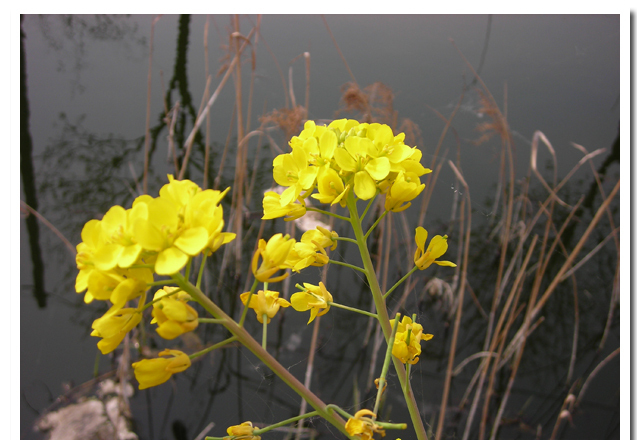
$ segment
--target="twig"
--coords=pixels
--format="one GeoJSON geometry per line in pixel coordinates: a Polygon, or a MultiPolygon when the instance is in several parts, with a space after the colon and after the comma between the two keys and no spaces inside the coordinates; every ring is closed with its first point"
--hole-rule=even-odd
{"type": "Polygon", "coordinates": [[[70,252],[74,258],[76,254],[76,250],[75,248],[58,229],[54,226],[43,216],[24,202],[25,201],[20,200],[21,207],[26,210],[30,213],[34,215],[46,226],[59,238],[70,252]]]}
{"type": "Polygon", "coordinates": [[[151,24],[149,51],[149,61],[147,81],[147,95],[146,110],[145,133],[144,163],[143,184],[143,193],[147,195],[147,185],[149,162],[150,138],[150,112],[151,88],[152,66],[153,42],[154,32],[154,27],[162,15],[158,15],[153,20],[151,24]]]}

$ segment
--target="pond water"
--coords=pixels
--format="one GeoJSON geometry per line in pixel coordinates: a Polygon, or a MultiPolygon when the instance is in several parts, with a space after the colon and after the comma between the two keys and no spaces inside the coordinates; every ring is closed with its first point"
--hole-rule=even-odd
{"type": "MultiPolygon", "coordinates": [[[[517,212],[529,211],[517,219],[519,228],[527,224],[549,193],[530,169],[533,134],[541,130],[555,150],[556,163],[541,142],[537,158],[538,171],[551,186],[555,169],[560,182],[585,155],[572,142],[590,151],[606,149],[579,167],[559,194],[571,208],[583,196],[584,201],[547,270],[544,289],[581,238],[602,202],[594,177],[597,171],[606,197],[619,181],[619,16],[461,16],[325,16],[240,16],[239,31],[246,37],[258,21],[260,28],[244,55],[242,67],[243,121],[256,130],[263,115],[295,103],[306,106],[306,68],[310,69],[308,119],[324,121],[358,114],[344,111],[343,85],[355,81],[376,107],[374,115],[398,127],[415,128],[414,142],[423,152],[423,166],[441,165],[423,224],[432,234],[449,234],[449,258],[459,263],[463,230],[460,202],[469,195],[448,161],[460,169],[470,192],[472,227],[466,291],[454,365],[482,350],[499,261],[499,225],[503,219],[502,196],[498,197],[502,142],[498,134],[481,142],[479,128],[493,122],[491,108],[483,108],[489,92],[506,117],[511,138],[517,212]],[[528,180],[528,197],[517,199],[528,180]],[[453,118],[437,150],[447,120],[453,118]]],[[[37,209],[74,246],[81,241],[80,230],[87,220],[100,217],[115,203],[128,208],[141,187],[152,16],[27,16],[22,23],[27,112],[21,115],[22,132],[31,142],[21,141],[21,199],[37,209]]],[[[618,255],[611,232],[619,228],[619,202],[617,196],[586,242],[575,263],[605,239],[599,250],[573,276],[560,284],[541,314],[541,323],[530,336],[500,424],[499,438],[550,438],[567,394],[577,394],[594,371],[580,403],[555,431],[556,439],[619,439],[619,358],[612,355],[619,346],[619,308],[616,283],[618,255]]],[[[74,291],[75,256],[49,227],[25,218],[20,227],[21,329],[21,439],[45,438],[33,430],[34,421],[47,410],[77,399],[93,387],[74,388],[116,368],[120,354],[101,356],[90,333],[90,324],[106,310],[95,303],[87,306],[74,291]]],[[[227,427],[250,419],[261,427],[298,414],[300,400],[246,350],[230,347],[215,352],[167,385],[136,393],[130,402],[135,431],[141,439],[193,439],[214,421],[208,435],[223,436],[227,427]]],[[[165,125],[163,95],[182,109],[175,128],[175,143],[180,149],[191,130],[206,86],[204,34],[206,26],[211,93],[222,80],[232,16],[162,16],[154,25],[149,125],[154,138],[147,193],[155,196],[173,169],[165,125]]],[[[389,308],[416,314],[434,340],[424,344],[422,360],[412,369],[412,383],[425,424],[436,430],[453,330],[460,272],[442,267],[415,274],[417,282],[400,310],[398,293],[389,308]],[[432,279],[444,288],[434,293],[432,279]]],[[[322,320],[312,388],[324,401],[337,403],[348,410],[373,407],[375,390],[370,390],[370,359],[376,350],[368,319],[332,309],[322,320]]],[[[271,158],[288,147],[284,130],[273,127],[267,137],[250,139],[247,175],[255,181],[244,215],[244,265],[240,271],[221,272],[221,256],[211,259],[204,284],[214,300],[238,317],[238,295],[251,280],[246,269],[260,225],[260,194],[271,186],[271,158]]],[[[233,185],[236,141],[235,78],[229,78],[210,111],[211,183],[224,162],[218,188],[233,185]],[[223,160],[224,145],[228,142],[230,155],[223,160]]],[[[304,379],[312,330],[305,316],[290,309],[273,321],[268,348],[297,378],[304,379]]],[[[392,216],[392,250],[387,276],[389,287],[409,269],[411,255],[399,253],[412,246],[421,202],[418,198],[406,216],[392,216]]],[[[446,410],[444,438],[463,438],[471,403],[461,402],[481,361],[473,360],[454,377],[446,410]]],[[[362,279],[341,266],[330,267],[333,296],[343,303],[367,309],[371,302],[362,279]]],[[[511,361],[496,373],[489,423],[493,423],[511,374],[511,361]]],[[[400,395],[388,398],[381,412],[386,420],[410,422],[400,395]]],[[[188,177],[202,185],[204,138],[196,140],[188,177]]],[[[222,340],[224,332],[211,326],[182,342],[190,347],[222,340]]],[[[534,257],[527,269],[519,306],[527,302],[538,260],[534,257]]],[[[556,205],[551,241],[571,210],[556,205]]],[[[321,271],[313,268],[292,278],[292,283],[319,281],[321,271]]],[[[483,405],[479,404],[467,438],[478,439],[483,405]]],[[[307,424],[325,438],[336,436],[334,430],[315,420],[307,424]]],[[[352,249],[340,243],[335,255],[347,261],[358,261],[352,249]]],[[[285,230],[284,221],[266,222],[263,237],[285,230]]],[[[413,431],[389,431],[386,438],[415,438],[413,431]]],[[[260,338],[258,322],[248,319],[247,328],[260,338]]],[[[536,225],[541,244],[546,220],[536,225]]],[[[263,438],[283,438],[284,433],[269,433],[263,438]]],[[[338,234],[353,236],[342,226],[338,234]]]]}

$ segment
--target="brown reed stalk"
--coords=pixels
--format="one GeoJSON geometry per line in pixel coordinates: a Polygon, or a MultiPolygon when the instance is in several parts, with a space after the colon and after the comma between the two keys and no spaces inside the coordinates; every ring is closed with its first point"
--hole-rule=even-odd
{"type": "Polygon", "coordinates": [[[20,200],[20,205],[21,209],[33,215],[37,218],[59,238],[65,246],[70,252],[73,257],[77,254],[76,249],[64,235],[52,224],[42,215],[30,206],[24,202],[25,201],[20,200]]]}
{"type": "MultiPolygon", "coordinates": [[[[181,169],[179,173],[179,180],[183,179],[187,168],[188,163],[195,137],[192,136],[187,139],[189,140],[184,147],[185,151],[184,157],[182,161],[181,169]]],[[[208,76],[200,104],[196,120],[200,119],[204,106],[206,100],[209,93],[209,89],[212,77],[208,76]]]]}
{"type": "MultiPolygon", "coordinates": [[[[445,118],[440,112],[431,106],[427,105],[445,124],[441,133],[429,166],[433,169],[435,169],[436,161],[438,157],[440,149],[453,120],[463,101],[465,89],[463,88],[461,95],[449,118],[445,118]]],[[[425,214],[434,189],[438,173],[438,172],[427,175],[425,188],[418,218],[418,225],[423,225],[425,214]]],[[[441,159],[441,164],[444,160],[445,154],[441,159]]],[[[437,170],[440,171],[440,165],[437,170]]]]}
{"type": "MultiPolygon", "coordinates": [[[[483,432],[486,428],[486,421],[488,414],[488,409],[490,398],[493,393],[495,375],[498,370],[498,360],[500,359],[505,343],[506,337],[512,324],[516,316],[515,311],[525,276],[527,267],[536,245],[538,236],[534,235],[521,267],[514,281],[509,294],[501,312],[499,320],[493,333],[491,344],[488,351],[493,353],[497,346],[499,346],[497,353],[494,359],[483,405],[483,411],[480,425],[483,432]],[[503,331],[501,332],[507,314],[511,309],[511,313],[503,331]]],[[[486,374],[491,358],[485,358],[486,365],[483,370],[483,374],[486,374]]],[[[495,424],[492,430],[497,430],[497,424],[495,424]]]]}
{"type": "Polygon", "coordinates": [[[149,63],[147,79],[147,94],[146,111],[144,153],[143,193],[147,195],[147,186],[149,162],[150,138],[150,111],[151,89],[152,67],[153,42],[154,38],[154,27],[162,15],[158,15],[152,20],[151,26],[149,48],[149,63]]]}
{"type": "Polygon", "coordinates": [[[441,439],[442,431],[444,424],[444,419],[448,400],[456,348],[462,314],[462,310],[464,301],[464,293],[466,284],[468,263],[472,220],[470,195],[469,188],[460,171],[450,160],[448,162],[457,178],[465,189],[465,196],[461,202],[460,217],[460,221],[461,229],[465,225],[464,221],[465,211],[467,216],[465,237],[465,241],[460,284],[458,288],[458,302],[446,372],[440,411],[435,439],[441,439]]]}
{"type": "Polygon", "coordinates": [[[245,170],[244,148],[242,148],[242,143],[244,136],[243,107],[242,98],[242,71],[240,58],[241,54],[239,37],[240,31],[239,14],[233,16],[233,20],[234,32],[231,36],[231,47],[234,47],[235,52],[235,56],[238,61],[234,67],[235,98],[237,125],[237,151],[235,161],[235,176],[233,188],[232,207],[234,214],[234,225],[233,229],[236,233],[236,237],[234,241],[235,257],[235,272],[240,274],[241,268],[241,260],[243,237],[243,181],[245,170]]]}
{"type": "Polygon", "coordinates": [[[324,15],[320,15],[330,36],[336,48],[336,49],[340,56],[350,76],[350,77],[355,84],[358,84],[353,73],[350,68],[341,50],[340,49],[336,40],[330,29],[329,25],[328,25],[324,15]]]}
{"type": "Polygon", "coordinates": [[[234,123],[236,111],[236,106],[233,106],[232,116],[231,117],[227,135],[224,146],[224,148],[220,162],[219,169],[213,183],[213,189],[219,189],[219,187],[223,172],[228,151],[233,129],[234,129],[234,123]]]}
{"type": "MultiPolygon", "coordinates": [[[[210,114],[208,113],[206,117],[205,145],[203,179],[202,189],[205,190],[208,188],[208,179],[210,160],[210,143],[211,127],[210,114]]],[[[205,78],[210,78],[209,68],[208,34],[210,18],[207,14],[204,26],[203,45],[204,43],[204,56],[205,78]]],[[[203,98],[207,101],[209,98],[207,93],[205,93],[203,98]]]]}
{"type": "Polygon", "coordinates": [[[620,353],[620,347],[618,347],[596,366],[594,370],[591,372],[582,386],[575,402],[575,407],[579,407],[581,403],[591,381],[599,372],[605,366],[616,356],[620,353]]]}

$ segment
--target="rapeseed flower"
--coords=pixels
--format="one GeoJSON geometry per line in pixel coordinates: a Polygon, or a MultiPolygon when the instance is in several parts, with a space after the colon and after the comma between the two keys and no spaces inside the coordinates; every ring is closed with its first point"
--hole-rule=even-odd
{"type": "Polygon", "coordinates": [[[433,237],[425,252],[425,244],[427,239],[428,233],[425,229],[421,227],[416,228],[415,240],[417,247],[414,257],[414,263],[420,270],[424,270],[434,263],[441,266],[457,267],[455,263],[448,261],[438,261],[437,259],[443,255],[448,250],[447,235],[443,236],[437,235],[433,237]]]}
{"type": "Polygon", "coordinates": [[[262,282],[267,282],[271,283],[280,281],[287,277],[289,273],[274,277],[274,274],[280,270],[290,268],[290,264],[286,264],[286,260],[296,240],[291,238],[286,234],[284,237],[280,232],[271,237],[267,242],[264,239],[260,239],[257,249],[252,260],[252,271],[256,279],[262,282]],[[262,262],[258,266],[259,257],[262,257],[262,262]]]}
{"type": "Polygon", "coordinates": [[[373,144],[370,139],[356,136],[348,136],[344,142],[344,148],[337,148],[334,153],[334,157],[337,165],[341,169],[341,173],[346,172],[351,176],[353,173],[354,181],[353,188],[356,195],[363,200],[368,200],[375,196],[377,188],[376,182],[385,179],[388,175],[391,168],[389,159],[385,157],[381,157],[375,158],[369,154],[373,144]]]}
{"type": "Polygon", "coordinates": [[[133,363],[134,373],[139,385],[140,390],[159,385],[169,380],[173,374],[186,370],[191,364],[190,358],[183,351],[166,349],[157,354],[162,357],[150,359],[146,359],[133,363]]]}
{"type": "Polygon", "coordinates": [[[330,261],[325,249],[331,246],[331,250],[336,249],[338,233],[317,226],[317,229],[309,230],[303,234],[300,241],[295,243],[286,261],[292,268],[293,271],[297,272],[310,266],[322,267],[330,261]]]}
{"type": "Polygon", "coordinates": [[[273,318],[281,307],[287,308],[291,305],[288,301],[282,298],[279,298],[279,292],[267,290],[259,290],[257,294],[255,294],[250,297],[250,292],[245,292],[240,295],[240,298],[244,305],[247,305],[249,299],[250,300],[249,307],[253,309],[259,322],[263,324],[263,316],[267,315],[267,323],[270,323],[271,318],[273,318]]]}
{"type": "Polygon", "coordinates": [[[264,220],[277,218],[287,216],[286,221],[295,220],[305,215],[306,211],[306,207],[304,199],[300,197],[295,201],[293,201],[286,205],[281,205],[281,195],[273,191],[269,191],[264,194],[263,207],[264,214],[262,218],[264,220]]]}
{"type": "Polygon", "coordinates": [[[134,236],[133,230],[133,226],[138,219],[146,219],[148,215],[147,205],[143,203],[138,203],[133,208],[126,210],[122,207],[117,205],[110,208],[104,216],[100,224],[106,243],[99,248],[95,254],[93,260],[96,268],[102,270],[108,270],[118,267],[127,268],[134,264],[138,259],[142,250],[142,246],[138,243],[134,236]]]}
{"type": "Polygon", "coordinates": [[[385,202],[385,210],[395,212],[400,212],[408,208],[411,204],[411,200],[415,199],[425,188],[425,184],[421,184],[418,176],[414,173],[400,171],[395,180],[387,191],[385,202]]]}
{"type": "Polygon", "coordinates": [[[261,437],[257,435],[253,435],[253,432],[259,428],[253,427],[252,422],[248,421],[241,424],[242,425],[237,425],[227,428],[227,432],[229,436],[224,437],[224,440],[230,439],[253,440],[261,440],[261,437]]]}
{"type": "Polygon", "coordinates": [[[317,316],[321,316],[327,313],[330,308],[330,304],[333,300],[332,295],[326,290],[325,285],[320,281],[318,286],[307,283],[302,283],[306,290],[292,294],[290,300],[291,304],[294,309],[301,312],[311,310],[310,318],[308,324],[312,322],[317,316]]]}
{"type": "MultiPolygon", "coordinates": [[[[148,219],[137,219],[134,227],[135,237],[145,250],[158,252],[155,264],[155,272],[160,275],[172,275],[182,269],[187,263],[189,258],[198,254],[208,245],[209,234],[205,227],[201,226],[191,227],[183,223],[183,208],[169,198],[159,197],[148,202],[148,219]]],[[[176,192],[180,194],[185,191],[176,192]]]]}
{"type": "Polygon", "coordinates": [[[90,335],[103,338],[96,344],[103,354],[108,354],[117,348],[124,338],[126,334],[138,325],[142,317],[141,311],[144,301],[142,297],[138,308],[118,308],[114,306],[109,309],[104,316],[95,320],[92,325],[93,331],[90,335]]]}
{"type": "Polygon", "coordinates": [[[186,302],[191,298],[187,293],[181,291],[174,293],[179,288],[166,286],[155,293],[154,298],[151,324],[156,323],[158,324],[156,331],[164,339],[171,340],[183,334],[194,330],[198,325],[198,312],[186,302]]]}
{"type": "MultiPolygon", "coordinates": [[[[404,363],[415,364],[418,362],[421,351],[421,340],[427,341],[433,338],[433,334],[424,334],[422,325],[412,322],[411,317],[405,316],[398,324],[392,352],[392,354],[404,363]]],[[[390,325],[393,327],[395,321],[390,319],[390,325]]]]}
{"type": "Polygon", "coordinates": [[[366,409],[359,410],[361,411],[356,412],[353,418],[349,418],[345,426],[345,430],[351,435],[358,435],[361,440],[372,440],[375,433],[380,433],[384,438],[385,432],[380,426],[375,423],[375,419],[376,415],[370,410],[366,409]]]}

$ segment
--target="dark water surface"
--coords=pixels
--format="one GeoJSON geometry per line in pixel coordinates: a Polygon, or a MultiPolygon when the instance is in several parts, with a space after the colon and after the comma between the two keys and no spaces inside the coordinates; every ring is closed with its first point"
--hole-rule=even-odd
{"type": "MultiPolygon", "coordinates": [[[[473,222],[471,262],[468,277],[475,301],[467,293],[455,364],[481,349],[486,325],[474,302],[490,307],[497,261],[497,232],[490,236],[503,214],[492,207],[498,180],[501,145],[497,137],[477,145],[478,125],[490,119],[481,107],[478,83],[458,51],[472,64],[507,117],[513,135],[516,182],[523,182],[528,175],[533,132],[542,130],[556,151],[558,176],[564,177],[584,155],[570,143],[578,143],[590,151],[605,148],[591,163],[603,175],[606,195],[619,179],[619,16],[413,16],[326,16],[327,23],[361,89],[379,81],[391,89],[398,127],[406,117],[418,126],[424,167],[431,163],[440,135],[456,104],[463,99],[439,153],[460,166],[471,192],[473,222]]],[[[22,200],[35,207],[75,246],[84,222],[101,216],[115,203],[129,208],[142,175],[150,29],[153,16],[28,16],[22,21],[26,96],[29,112],[21,114],[22,200]]],[[[89,336],[91,323],[105,311],[98,304],[85,305],[74,291],[75,257],[50,229],[29,217],[20,223],[21,320],[21,438],[44,438],[32,428],[34,421],[66,390],[116,368],[117,356],[99,356],[95,338],[89,336]]],[[[573,338],[573,286],[568,280],[545,311],[545,320],[529,339],[498,438],[550,438],[561,405],[573,382],[586,379],[597,364],[619,346],[619,308],[615,309],[603,349],[598,351],[608,316],[617,257],[612,239],[576,274],[579,297],[578,351],[572,377],[567,378],[573,338]]],[[[194,439],[211,421],[217,425],[208,435],[224,436],[226,427],[249,420],[264,426],[298,414],[299,400],[246,350],[227,348],[208,356],[171,383],[137,393],[131,401],[135,430],[141,439],[194,439]]],[[[341,86],[352,80],[320,16],[263,16],[260,20],[250,128],[255,130],[263,113],[286,106],[286,93],[274,56],[287,82],[291,76],[297,103],[305,104],[305,51],[310,53],[309,119],[332,120],[341,105],[341,86]]],[[[161,125],[164,90],[183,108],[176,135],[177,145],[184,145],[206,84],[203,39],[206,16],[162,16],[154,29],[150,127],[157,132],[147,192],[154,196],[172,169],[167,157],[167,129],[161,125]]],[[[357,398],[366,407],[373,407],[373,392],[366,390],[372,345],[363,346],[368,320],[333,310],[323,318],[312,389],[323,399],[353,410],[357,398]]],[[[434,274],[452,284],[453,270],[442,268],[417,274],[418,283],[408,305],[436,338],[423,346],[423,360],[414,367],[412,383],[427,424],[436,425],[454,319],[443,297],[428,296],[422,287],[434,274]]],[[[555,438],[580,439],[619,439],[619,363],[616,357],[593,380],[571,423],[565,422],[555,438]]],[[[270,344],[282,364],[303,380],[311,332],[305,316],[290,310],[273,321],[270,344]]],[[[459,233],[454,203],[465,193],[448,165],[442,167],[423,226],[433,234],[450,234],[450,259],[456,262],[459,233]]],[[[217,172],[232,118],[235,96],[232,78],[224,87],[211,111],[212,181],[217,172]]],[[[468,410],[458,406],[479,362],[473,361],[453,380],[444,438],[462,438],[468,410]]],[[[223,308],[239,312],[237,297],[248,279],[247,272],[219,282],[220,259],[211,261],[206,285],[223,308]]],[[[211,16],[208,38],[211,91],[218,87],[230,22],[228,16],[211,16]]],[[[334,266],[329,275],[340,302],[362,308],[370,306],[361,278],[334,266]]],[[[561,194],[573,206],[595,183],[589,163],[578,170],[561,194]]],[[[270,152],[264,149],[256,159],[253,138],[249,166],[256,162],[255,195],[270,186],[270,152]]],[[[600,204],[599,195],[577,216],[583,226],[574,228],[565,248],[572,249],[600,204]]],[[[246,210],[246,240],[253,242],[259,226],[260,199],[256,195],[246,210]]],[[[383,413],[394,422],[409,420],[400,397],[387,403],[383,413]]],[[[580,259],[611,232],[607,218],[595,231],[580,259]]],[[[546,180],[552,182],[553,161],[542,146],[537,163],[546,180]]],[[[190,177],[201,185],[202,140],[198,139],[190,177]]],[[[250,51],[243,66],[244,116],[248,105],[250,51]]],[[[227,159],[221,187],[232,185],[235,159],[227,159]]],[[[547,193],[533,177],[531,188],[536,209],[547,193]]],[[[200,343],[221,340],[221,331],[212,329],[198,333],[200,343]]],[[[307,274],[295,275],[292,282],[318,282],[320,272],[311,268],[307,274]]],[[[284,132],[273,130],[271,143],[287,149],[284,132]]],[[[241,17],[241,32],[246,36],[258,17],[241,17]]],[[[284,229],[282,221],[266,223],[264,237],[284,229]]],[[[496,389],[501,394],[511,371],[505,366],[496,389]]],[[[413,235],[419,202],[406,220],[413,235]]],[[[355,261],[355,255],[339,244],[338,255],[355,261]]],[[[610,205],[615,226],[619,226],[618,201],[610,205]]],[[[413,432],[392,432],[386,438],[412,438],[413,432]]],[[[328,428],[318,422],[313,426],[327,438],[333,437],[328,428]]],[[[569,211],[556,213],[558,228],[569,211]]],[[[236,144],[236,128],[230,135],[231,152],[236,144]]],[[[470,437],[477,439],[478,415],[470,437]]],[[[256,336],[261,337],[257,323],[250,323],[256,336]]],[[[263,438],[283,438],[283,434],[271,433],[263,438]]],[[[251,244],[246,245],[245,261],[249,260],[251,244]]]]}

